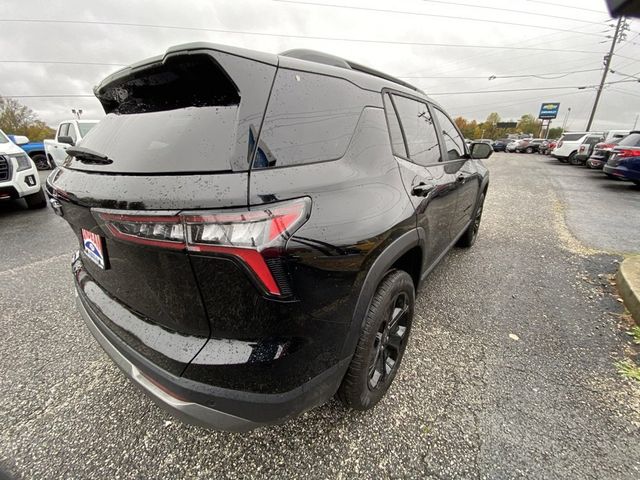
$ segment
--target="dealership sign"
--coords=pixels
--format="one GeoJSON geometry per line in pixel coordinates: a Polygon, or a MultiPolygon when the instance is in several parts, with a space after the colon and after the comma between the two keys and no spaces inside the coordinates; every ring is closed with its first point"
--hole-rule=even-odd
{"type": "Polygon", "coordinates": [[[542,103],[538,119],[556,119],[559,109],[560,103],[542,103]]]}

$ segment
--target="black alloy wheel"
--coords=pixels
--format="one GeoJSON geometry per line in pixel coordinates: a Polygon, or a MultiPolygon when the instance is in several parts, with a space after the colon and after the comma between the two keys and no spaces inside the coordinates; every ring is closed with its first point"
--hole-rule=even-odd
{"type": "Polygon", "coordinates": [[[401,348],[404,344],[407,332],[407,328],[409,307],[409,300],[406,292],[399,292],[391,303],[387,320],[382,322],[374,340],[374,347],[371,353],[368,374],[369,378],[368,383],[369,389],[373,390],[384,384],[385,379],[395,373],[401,352],[401,348]]]}
{"type": "Polygon", "coordinates": [[[398,371],[410,335],[415,299],[415,290],[412,278],[407,272],[400,270],[391,270],[384,278],[379,285],[372,299],[364,321],[364,325],[353,356],[336,396],[342,403],[351,408],[359,410],[366,410],[375,406],[386,393],[398,371]]]}
{"type": "Polygon", "coordinates": [[[38,171],[39,170],[46,170],[50,169],[49,162],[47,161],[47,157],[43,154],[36,154],[31,157],[38,171]]]}

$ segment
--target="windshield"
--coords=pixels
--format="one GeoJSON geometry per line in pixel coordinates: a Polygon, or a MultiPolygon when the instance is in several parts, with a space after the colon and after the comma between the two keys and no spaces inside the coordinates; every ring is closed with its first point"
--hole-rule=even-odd
{"type": "Polygon", "coordinates": [[[83,137],[98,123],[92,122],[78,122],[78,126],[81,136],[83,137]]]}
{"type": "Polygon", "coordinates": [[[8,143],[9,141],[9,140],[1,130],[0,132],[0,143],[8,143]]]}

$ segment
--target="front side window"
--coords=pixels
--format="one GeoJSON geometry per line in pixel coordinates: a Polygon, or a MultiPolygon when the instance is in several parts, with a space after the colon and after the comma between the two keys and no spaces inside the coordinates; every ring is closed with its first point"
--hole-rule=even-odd
{"type": "Polygon", "coordinates": [[[77,140],[77,136],[76,133],[75,128],[72,124],[68,124],[68,135],[74,142],[74,144],[77,140]]]}
{"type": "Polygon", "coordinates": [[[438,121],[442,130],[448,157],[448,160],[455,160],[463,157],[465,152],[464,147],[464,141],[453,123],[443,112],[436,108],[435,110],[438,121]]]}
{"type": "Polygon", "coordinates": [[[410,160],[419,165],[427,165],[439,162],[441,159],[441,153],[433,120],[426,104],[409,98],[397,95],[393,95],[393,101],[396,107],[408,150],[408,156],[410,160]]]}

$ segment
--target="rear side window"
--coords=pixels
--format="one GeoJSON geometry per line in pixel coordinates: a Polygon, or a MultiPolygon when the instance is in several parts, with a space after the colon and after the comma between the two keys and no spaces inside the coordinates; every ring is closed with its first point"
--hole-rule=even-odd
{"type": "Polygon", "coordinates": [[[566,134],[559,140],[562,141],[575,141],[579,140],[584,137],[584,134],[576,133],[574,134],[566,134]]]}
{"type": "Polygon", "coordinates": [[[635,133],[629,135],[619,142],[618,145],[620,146],[635,147],[640,146],[640,133],[635,133]]]}
{"type": "Polygon", "coordinates": [[[254,162],[254,168],[261,168],[291,166],[339,159],[345,154],[366,101],[360,88],[343,79],[294,70],[279,69],[269,102],[254,162]]]}
{"type": "Polygon", "coordinates": [[[441,128],[445,143],[448,156],[448,160],[455,160],[463,157],[465,152],[464,147],[464,142],[457,129],[453,123],[443,112],[436,108],[435,111],[441,128]]]}
{"type": "Polygon", "coordinates": [[[435,128],[429,111],[426,104],[403,96],[393,95],[393,101],[397,110],[401,125],[409,152],[409,158],[415,163],[419,165],[427,165],[437,163],[441,158],[441,154],[435,128]]]}

